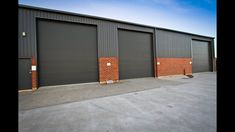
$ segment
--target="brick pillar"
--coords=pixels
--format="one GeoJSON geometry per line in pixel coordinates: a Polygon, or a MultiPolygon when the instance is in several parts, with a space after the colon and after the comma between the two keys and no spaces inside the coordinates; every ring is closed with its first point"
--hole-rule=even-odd
{"type": "Polygon", "coordinates": [[[31,67],[32,65],[31,69],[32,75],[31,73],[32,77],[32,89],[33,91],[37,89],[37,66],[36,59],[37,58],[33,57],[31,59],[31,67]]]}
{"type": "Polygon", "coordinates": [[[99,60],[99,78],[100,84],[114,83],[119,81],[118,60],[118,58],[116,57],[100,57],[99,60]]]}

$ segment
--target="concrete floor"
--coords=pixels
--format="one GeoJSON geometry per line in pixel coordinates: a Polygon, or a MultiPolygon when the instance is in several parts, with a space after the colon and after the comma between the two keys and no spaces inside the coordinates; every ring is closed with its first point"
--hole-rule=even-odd
{"type": "MultiPolygon", "coordinates": [[[[216,73],[208,72],[203,73],[198,73],[194,74],[194,78],[188,78],[183,76],[165,77],[159,79],[147,78],[130,80],[119,84],[121,86],[113,85],[106,86],[110,88],[117,87],[121,88],[123,86],[130,89],[138,87],[137,92],[134,92],[112,96],[77,101],[69,103],[62,102],[55,105],[54,104],[37,107],[30,107],[19,109],[19,132],[46,132],[50,131],[63,132],[141,132],[210,132],[216,132],[216,73]],[[139,91],[140,87],[147,89],[143,91],[139,91]],[[159,82],[163,81],[162,85],[157,84],[157,80],[159,82]],[[144,86],[140,84],[146,82],[144,86]],[[129,85],[123,85],[126,83],[130,83],[129,85]],[[135,85],[131,83],[136,83],[135,85]]],[[[25,106],[23,99],[29,99],[34,100],[34,96],[30,95],[26,97],[27,93],[19,94],[19,105],[24,104],[25,106]]],[[[55,88],[46,88],[45,90],[50,94],[50,90],[55,90],[55,88]]],[[[45,97],[46,95],[41,96],[45,97]]]]}
{"type": "Polygon", "coordinates": [[[114,95],[118,95],[120,94],[133,92],[146,90],[149,89],[159,88],[163,86],[173,85],[174,86],[184,83],[172,80],[160,79],[156,79],[152,77],[149,78],[141,78],[133,79],[121,80],[119,83],[106,85],[101,85],[97,83],[85,84],[78,84],[59,86],[40,87],[37,91],[33,92],[23,92],[19,93],[19,109],[22,110],[27,110],[42,107],[61,104],[66,103],[85,100],[102,97],[114,95]]]}

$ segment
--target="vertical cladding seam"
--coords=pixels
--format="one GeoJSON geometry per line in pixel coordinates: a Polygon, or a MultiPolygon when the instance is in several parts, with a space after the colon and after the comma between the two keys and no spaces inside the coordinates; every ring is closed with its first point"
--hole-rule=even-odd
{"type": "MultiPolygon", "coordinates": [[[[116,43],[117,55],[119,58],[119,47],[118,43],[119,45],[118,38],[118,24],[115,24],[115,36],[116,40],[115,41],[116,43]]],[[[119,59],[118,60],[119,62],[119,59]]]]}
{"type": "MultiPolygon", "coordinates": [[[[26,19],[25,24],[26,24],[24,32],[28,33],[26,32],[28,32],[28,25],[27,27],[28,23],[29,18],[28,20],[29,17],[24,18],[26,19]]],[[[30,42],[28,41],[29,39],[25,37],[24,38],[25,41],[24,46],[25,46],[30,42]]],[[[25,53],[24,56],[28,56],[28,55],[31,51],[27,52],[23,52],[25,53]]],[[[25,15],[28,16],[28,12],[26,12],[25,15]]],[[[30,45],[27,46],[30,47],[30,45]]],[[[29,34],[25,34],[27,35],[29,34]]],[[[26,51],[26,50],[25,49],[25,51],[26,51]]]]}
{"type": "MultiPolygon", "coordinates": [[[[32,43],[36,43],[35,44],[33,48],[34,53],[35,52],[34,56],[37,58],[37,27],[36,16],[39,15],[35,12],[34,11],[32,18],[33,16],[32,20],[33,18],[33,25],[32,32],[35,31],[33,37],[32,43]]],[[[37,59],[35,60],[37,61],[37,59]]]]}
{"type": "MultiPolygon", "coordinates": [[[[27,56],[26,55],[26,49],[27,49],[25,45],[26,41],[25,40],[22,36],[22,34],[19,35],[21,35],[22,45],[22,51],[21,52],[23,57],[27,56]]],[[[22,14],[23,20],[22,18],[23,26],[22,30],[24,33],[25,27],[26,29],[26,24],[25,20],[26,14],[23,12],[26,10],[22,10],[22,14]]]]}
{"type": "MultiPolygon", "coordinates": [[[[31,37],[30,38],[30,43],[31,43],[35,42],[33,40],[35,39],[33,39],[35,35],[34,34],[36,33],[34,33],[32,28],[30,28],[31,37]]],[[[34,54],[32,53],[36,54],[35,50],[35,48],[36,50],[35,45],[31,45],[31,52],[32,50],[31,56],[34,54]]],[[[34,22],[36,21],[34,20],[30,22],[30,27],[35,27],[34,22]]],[[[34,15],[34,13],[33,12],[29,12],[31,13],[30,18],[31,20],[35,18],[34,15]]]]}
{"type": "Polygon", "coordinates": [[[176,36],[170,37],[170,33],[167,35],[170,41],[170,49],[169,56],[173,56],[173,38],[176,36]]]}
{"type": "MultiPolygon", "coordinates": [[[[28,43],[30,43],[29,39],[26,39],[26,45],[24,46],[27,46],[30,50],[31,45],[28,43]]],[[[28,32],[29,32],[29,27],[27,26],[25,27],[26,33],[28,33],[28,34],[26,35],[29,36],[30,34],[28,32]]],[[[29,25],[30,19],[30,17],[27,17],[26,20],[26,25],[29,25]]],[[[26,56],[31,56],[29,55],[30,53],[30,52],[26,52],[26,56]]],[[[26,16],[29,16],[29,12],[26,12],[26,16]]]]}
{"type": "MultiPolygon", "coordinates": [[[[32,24],[31,20],[32,22],[31,12],[28,12],[28,17],[29,15],[28,20],[29,18],[27,26],[28,25],[30,25],[26,27],[31,27],[31,22],[32,24]]],[[[32,43],[31,38],[33,37],[29,37],[28,42],[30,50],[31,48],[32,50],[33,46],[34,45],[29,44],[32,43]]],[[[31,34],[27,34],[31,36],[32,36],[31,29],[32,28],[28,28],[27,31],[28,32],[31,34]]],[[[32,55],[33,51],[31,50],[32,51],[28,53],[31,55],[32,55]]]]}
{"type": "MultiPolygon", "coordinates": [[[[107,46],[107,42],[108,38],[107,36],[109,36],[106,34],[109,34],[105,31],[107,31],[107,26],[106,28],[103,24],[103,30],[104,28],[103,32],[104,36],[103,34],[102,39],[106,37],[107,37],[107,39],[104,39],[104,43],[101,45],[106,45],[102,47],[106,47],[104,48],[105,50],[103,51],[108,51],[107,54],[108,55],[109,55],[109,51],[107,50],[109,46],[108,44],[107,46]]],[[[104,52],[101,53],[104,54],[104,52]]]]}
{"type": "Polygon", "coordinates": [[[21,23],[24,23],[22,22],[23,14],[22,16],[22,11],[20,10],[18,14],[18,23],[19,21],[18,26],[18,33],[19,31],[18,36],[19,34],[18,39],[18,43],[19,43],[18,45],[18,56],[21,57],[22,55],[21,56],[22,52],[23,46],[21,46],[19,44],[20,44],[24,43],[23,42],[22,37],[21,39],[21,35],[24,25],[24,24],[21,23]],[[23,24],[21,26],[20,24],[21,24],[23,24]]]}
{"type": "Polygon", "coordinates": [[[99,52],[101,51],[100,48],[101,48],[100,43],[101,43],[100,36],[100,24],[97,24],[97,45],[98,47],[97,48],[98,52],[97,50],[98,55],[97,56],[99,57],[101,53],[99,52]]]}
{"type": "Polygon", "coordinates": [[[110,54],[108,50],[106,49],[109,49],[109,44],[108,43],[109,37],[109,33],[108,26],[110,25],[104,26],[105,27],[104,34],[103,38],[104,36],[104,38],[107,37],[107,39],[105,39],[105,44],[104,44],[106,48],[105,52],[106,51],[108,51],[107,54],[109,57],[109,53],[110,54]]]}
{"type": "MultiPolygon", "coordinates": [[[[108,23],[107,29],[108,27],[107,32],[107,39],[108,37],[106,45],[107,43],[108,47],[107,45],[108,49],[112,49],[111,48],[111,42],[110,44],[111,40],[110,42],[111,34],[109,33],[111,33],[110,29],[111,31],[110,26],[110,24],[108,23]]],[[[108,54],[110,57],[111,54],[109,50],[108,50],[108,54]]]]}

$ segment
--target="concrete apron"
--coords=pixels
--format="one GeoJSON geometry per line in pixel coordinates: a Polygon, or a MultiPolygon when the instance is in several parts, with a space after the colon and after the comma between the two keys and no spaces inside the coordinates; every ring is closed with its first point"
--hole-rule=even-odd
{"type": "MultiPolygon", "coordinates": [[[[66,103],[91,99],[95,98],[121,94],[139,91],[156,88],[161,88],[159,87],[170,85],[174,85],[174,86],[182,84],[183,82],[153,78],[154,77],[147,77],[149,78],[144,78],[130,79],[122,80],[118,83],[115,84],[101,85],[97,83],[77,84],[68,85],[54,86],[42,87],[37,90],[33,92],[20,92],[19,95],[19,110],[25,110],[48,106],[61,104],[66,103]]],[[[182,77],[186,77],[184,76],[182,75],[182,77]]]]}
{"type": "MultiPolygon", "coordinates": [[[[118,85],[109,85],[106,87],[97,87],[101,85],[97,85],[96,89],[115,89],[116,87],[121,85],[126,88],[133,88],[142,86],[141,88],[154,86],[152,89],[113,96],[111,96],[77,102],[55,105],[27,110],[23,110],[19,112],[19,132],[32,132],[30,131],[38,132],[54,131],[61,132],[110,132],[120,131],[127,132],[169,132],[173,131],[182,132],[216,132],[216,77],[215,73],[198,73],[194,74],[194,78],[177,77],[167,78],[168,81],[157,79],[158,83],[154,83],[153,79],[150,78],[144,79],[129,80],[118,85]],[[162,86],[157,85],[160,81],[162,86]],[[174,82],[181,82],[181,84],[176,83],[174,82]],[[144,81],[145,85],[141,85],[144,81]],[[126,84],[130,82],[130,86],[126,84]],[[168,84],[172,82],[172,86],[168,84]]],[[[52,95],[57,93],[60,89],[56,89],[56,93],[53,88],[43,91],[42,89],[40,94],[52,95]]],[[[71,89],[71,92],[78,88],[71,89]]],[[[88,88],[88,86],[80,88],[88,88]]],[[[65,90],[62,87],[61,91],[65,90]]]]}

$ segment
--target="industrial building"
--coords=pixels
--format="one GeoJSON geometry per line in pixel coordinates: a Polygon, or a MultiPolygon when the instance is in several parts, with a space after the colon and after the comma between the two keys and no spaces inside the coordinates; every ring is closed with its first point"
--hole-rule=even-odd
{"type": "Polygon", "coordinates": [[[102,84],[119,82],[124,79],[150,77],[154,77],[183,74],[183,75],[192,74],[198,72],[204,72],[213,71],[214,67],[213,63],[214,57],[214,38],[206,36],[189,33],[151,26],[127,22],[92,16],[42,8],[23,5],[19,5],[18,14],[18,66],[19,90],[32,89],[34,90],[42,86],[60,85],[93,82],[98,82],[102,84]]]}

